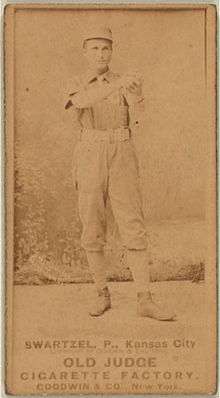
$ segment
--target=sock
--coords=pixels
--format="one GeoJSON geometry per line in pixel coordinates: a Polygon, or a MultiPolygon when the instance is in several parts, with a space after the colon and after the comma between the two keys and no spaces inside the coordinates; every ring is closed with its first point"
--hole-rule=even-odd
{"type": "Polygon", "coordinates": [[[149,291],[150,285],[150,276],[147,252],[146,250],[127,250],[127,264],[129,267],[132,273],[134,281],[135,287],[135,291],[136,293],[141,292],[145,292],[149,291]]]}
{"type": "Polygon", "coordinates": [[[101,290],[107,286],[106,271],[105,263],[105,259],[103,251],[95,252],[87,251],[89,252],[86,252],[89,265],[95,284],[95,286],[97,290],[101,290]]]}

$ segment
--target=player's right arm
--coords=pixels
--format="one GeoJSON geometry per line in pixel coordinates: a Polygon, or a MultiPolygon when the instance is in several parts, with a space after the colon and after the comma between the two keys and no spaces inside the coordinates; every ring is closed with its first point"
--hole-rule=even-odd
{"type": "Polygon", "coordinates": [[[126,87],[130,82],[131,78],[126,77],[122,77],[117,79],[110,83],[103,85],[98,86],[94,86],[91,84],[84,85],[78,81],[73,91],[69,96],[69,100],[66,104],[65,109],[67,109],[73,106],[78,109],[81,109],[91,107],[95,103],[100,101],[106,98],[114,92],[119,90],[123,87],[126,87]]]}
{"type": "Polygon", "coordinates": [[[79,109],[91,107],[92,105],[106,98],[110,95],[115,91],[117,91],[120,87],[119,82],[117,81],[115,82],[109,83],[108,85],[104,85],[100,87],[95,87],[89,86],[82,88],[77,92],[73,94],[70,100],[73,106],[74,106],[79,109]]]}
{"type": "Polygon", "coordinates": [[[91,84],[83,85],[82,81],[76,79],[75,85],[73,91],[69,94],[69,98],[65,106],[65,109],[69,109],[72,105],[77,109],[89,108],[94,104],[106,98],[114,92],[119,90],[123,87],[125,88],[133,82],[133,77],[124,76],[124,77],[119,78],[110,83],[106,84],[102,86],[94,86],[91,84]]]}
{"type": "Polygon", "coordinates": [[[82,91],[82,84],[79,77],[75,77],[73,81],[72,80],[68,89],[69,93],[67,95],[66,99],[65,108],[66,110],[74,106],[73,99],[74,95],[75,95],[81,91],[82,91]]]}

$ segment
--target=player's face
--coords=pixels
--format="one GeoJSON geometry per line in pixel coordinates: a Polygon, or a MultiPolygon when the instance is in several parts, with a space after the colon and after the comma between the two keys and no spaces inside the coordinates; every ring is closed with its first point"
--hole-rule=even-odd
{"type": "Polygon", "coordinates": [[[111,60],[112,54],[112,45],[110,41],[105,39],[90,39],[85,42],[84,50],[84,54],[88,62],[90,67],[98,72],[102,72],[102,71],[106,70],[107,67],[111,60]]]}

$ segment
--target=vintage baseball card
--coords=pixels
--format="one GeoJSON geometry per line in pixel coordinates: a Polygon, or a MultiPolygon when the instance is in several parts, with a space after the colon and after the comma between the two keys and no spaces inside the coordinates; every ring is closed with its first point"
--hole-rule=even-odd
{"type": "Polygon", "coordinates": [[[98,4],[41,4],[25,3],[6,5],[4,12],[4,45],[6,192],[6,393],[14,395],[57,395],[101,394],[216,395],[217,386],[217,289],[216,208],[216,117],[216,7],[213,3],[186,3],[98,4]]]}

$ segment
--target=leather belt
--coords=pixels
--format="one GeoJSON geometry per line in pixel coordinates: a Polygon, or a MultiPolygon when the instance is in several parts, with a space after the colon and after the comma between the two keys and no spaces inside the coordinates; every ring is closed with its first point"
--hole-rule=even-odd
{"type": "Polygon", "coordinates": [[[130,129],[128,128],[118,128],[116,129],[107,129],[103,130],[99,129],[84,129],[81,131],[81,135],[80,140],[83,141],[93,141],[91,142],[100,141],[114,142],[121,141],[126,141],[130,139],[131,135],[130,129]]]}

